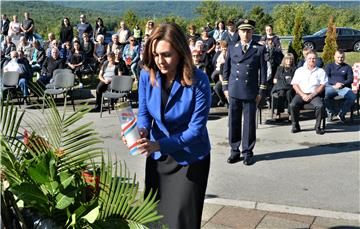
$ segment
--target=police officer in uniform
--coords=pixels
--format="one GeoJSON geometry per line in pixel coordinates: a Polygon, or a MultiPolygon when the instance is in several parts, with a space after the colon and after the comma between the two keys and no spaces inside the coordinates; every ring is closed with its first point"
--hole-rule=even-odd
{"type": "Polygon", "coordinates": [[[257,105],[261,98],[265,94],[266,88],[266,73],[267,67],[264,57],[265,47],[258,44],[252,41],[252,37],[255,26],[255,21],[246,19],[240,19],[238,23],[238,32],[241,40],[228,48],[228,53],[225,61],[223,75],[223,91],[229,102],[229,142],[231,149],[230,156],[226,162],[233,163],[240,161],[240,146],[242,141],[242,153],[244,157],[243,164],[250,165],[254,163],[253,154],[253,149],[255,145],[256,135],[256,111],[257,105]],[[244,116],[244,123],[242,126],[242,113],[244,116]]]}

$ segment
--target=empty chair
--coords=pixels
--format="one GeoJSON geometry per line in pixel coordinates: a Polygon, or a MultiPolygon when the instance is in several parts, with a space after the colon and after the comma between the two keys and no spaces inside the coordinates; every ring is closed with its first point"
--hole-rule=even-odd
{"type": "MultiPolygon", "coordinates": [[[[11,89],[15,89],[16,90],[18,86],[19,77],[19,73],[14,71],[8,71],[10,72],[6,72],[2,73],[1,82],[1,93],[0,98],[2,98],[4,92],[7,91],[8,91],[8,96],[11,100],[13,98],[12,96],[11,89]]],[[[17,95],[15,90],[14,96],[17,98],[17,99],[19,103],[19,107],[21,107],[20,104],[20,99],[17,95]]]]}
{"type": "Polygon", "coordinates": [[[54,86],[54,81],[55,75],[65,73],[63,72],[67,72],[72,73],[72,70],[70,69],[55,69],[53,73],[53,77],[49,84],[46,85],[46,89],[53,88],[54,88],[55,84],[54,86]]]}
{"type": "Polygon", "coordinates": [[[108,99],[108,109],[110,114],[110,107],[111,99],[115,99],[126,98],[131,92],[133,83],[133,79],[131,76],[127,76],[123,75],[124,76],[115,76],[113,77],[108,91],[107,91],[102,94],[101,103],[100,113],[100,117],[102,117],[102,109],[104,101],[104,97],[108,99]]]}
{"type": "Polygon", "coordinates": [[[43,108],[44,110],[45,97],[47,94],[50,95],[56,95],[63,94],[64,96],[64,106],[66,105],[67,101],[67,95],[69,94],[73,106],[73,110],[75,111],[74,100],[72,93],[68,93],[68,92],[72,92],[72,87],[73,89],[75,79],[75,75],[72,72],[65,69],[58,69],[62,71],[60,71],[54,72],[53,78],[54,80],[49,89],[48,87],[44,92],[43,101],[43,108]]]}

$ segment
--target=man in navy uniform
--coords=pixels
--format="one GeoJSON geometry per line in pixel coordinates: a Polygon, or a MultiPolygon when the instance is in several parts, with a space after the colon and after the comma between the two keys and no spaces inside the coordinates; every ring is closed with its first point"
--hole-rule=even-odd
{"type": "Polygon", "coordinates": [[[223,75],[223,91],[229,102],[229,143],[231,148],[230,155],[227,161],[229,163],[234,163],[240,160],[240,145],[242,140],[242,153],[244,157],[243,164],[250,165],[254,163],[253,154],[253,149],[255,145],[256,137],[256,111],[257,105],[266,90],[266,75],[267,67],[264,56],[265,51],[264,47],[252,41],[252,37],[255,26],[255,21],[246,19],[240,19],[238,23],[238,32],[241,40],[228,48],[228,53],[225,61],[223,75]],[[244,125],[242,125],[242,114],[244,114],[244,125]]]}

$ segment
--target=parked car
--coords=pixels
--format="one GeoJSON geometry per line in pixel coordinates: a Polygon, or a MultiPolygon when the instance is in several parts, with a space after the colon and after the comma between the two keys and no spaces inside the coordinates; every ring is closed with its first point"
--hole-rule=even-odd
{"type": "MultiPolygon", "coordinates": [[[[336,27],[337,39],[337,44],[339,49],[342,49],[348,51],[353,51],[360,52],[360,30],[358,30],[350,28],[342,27],[338,27],[337,29],[336,27]]],[[[303,36],[304,46],[304,47],[308,47],[313,49],[317,51],[322,51],[324,47],[325,43],[327,28],[324,28],[317,32],[312,35],[303,36]]]]}

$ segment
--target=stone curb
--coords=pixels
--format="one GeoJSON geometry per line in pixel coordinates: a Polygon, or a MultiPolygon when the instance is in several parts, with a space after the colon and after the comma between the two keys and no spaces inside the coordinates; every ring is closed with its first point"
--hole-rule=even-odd
{"type": "Polygon", "coordinates": [[[205,204],[213,204],[229,206],[245,208],[265,211],[269,211],[285,213],[294,214],[314,216],[324,217],[329,218],[349,220],[355,220],[359,221],[360,217],[360,214],[344,212],[326,210],[320,209],[306,208],[283,205],[280,205],[265,203],[250,201],[235,200],[219,198],[212,198],[210,199],[205,199],[205,204]]]}

